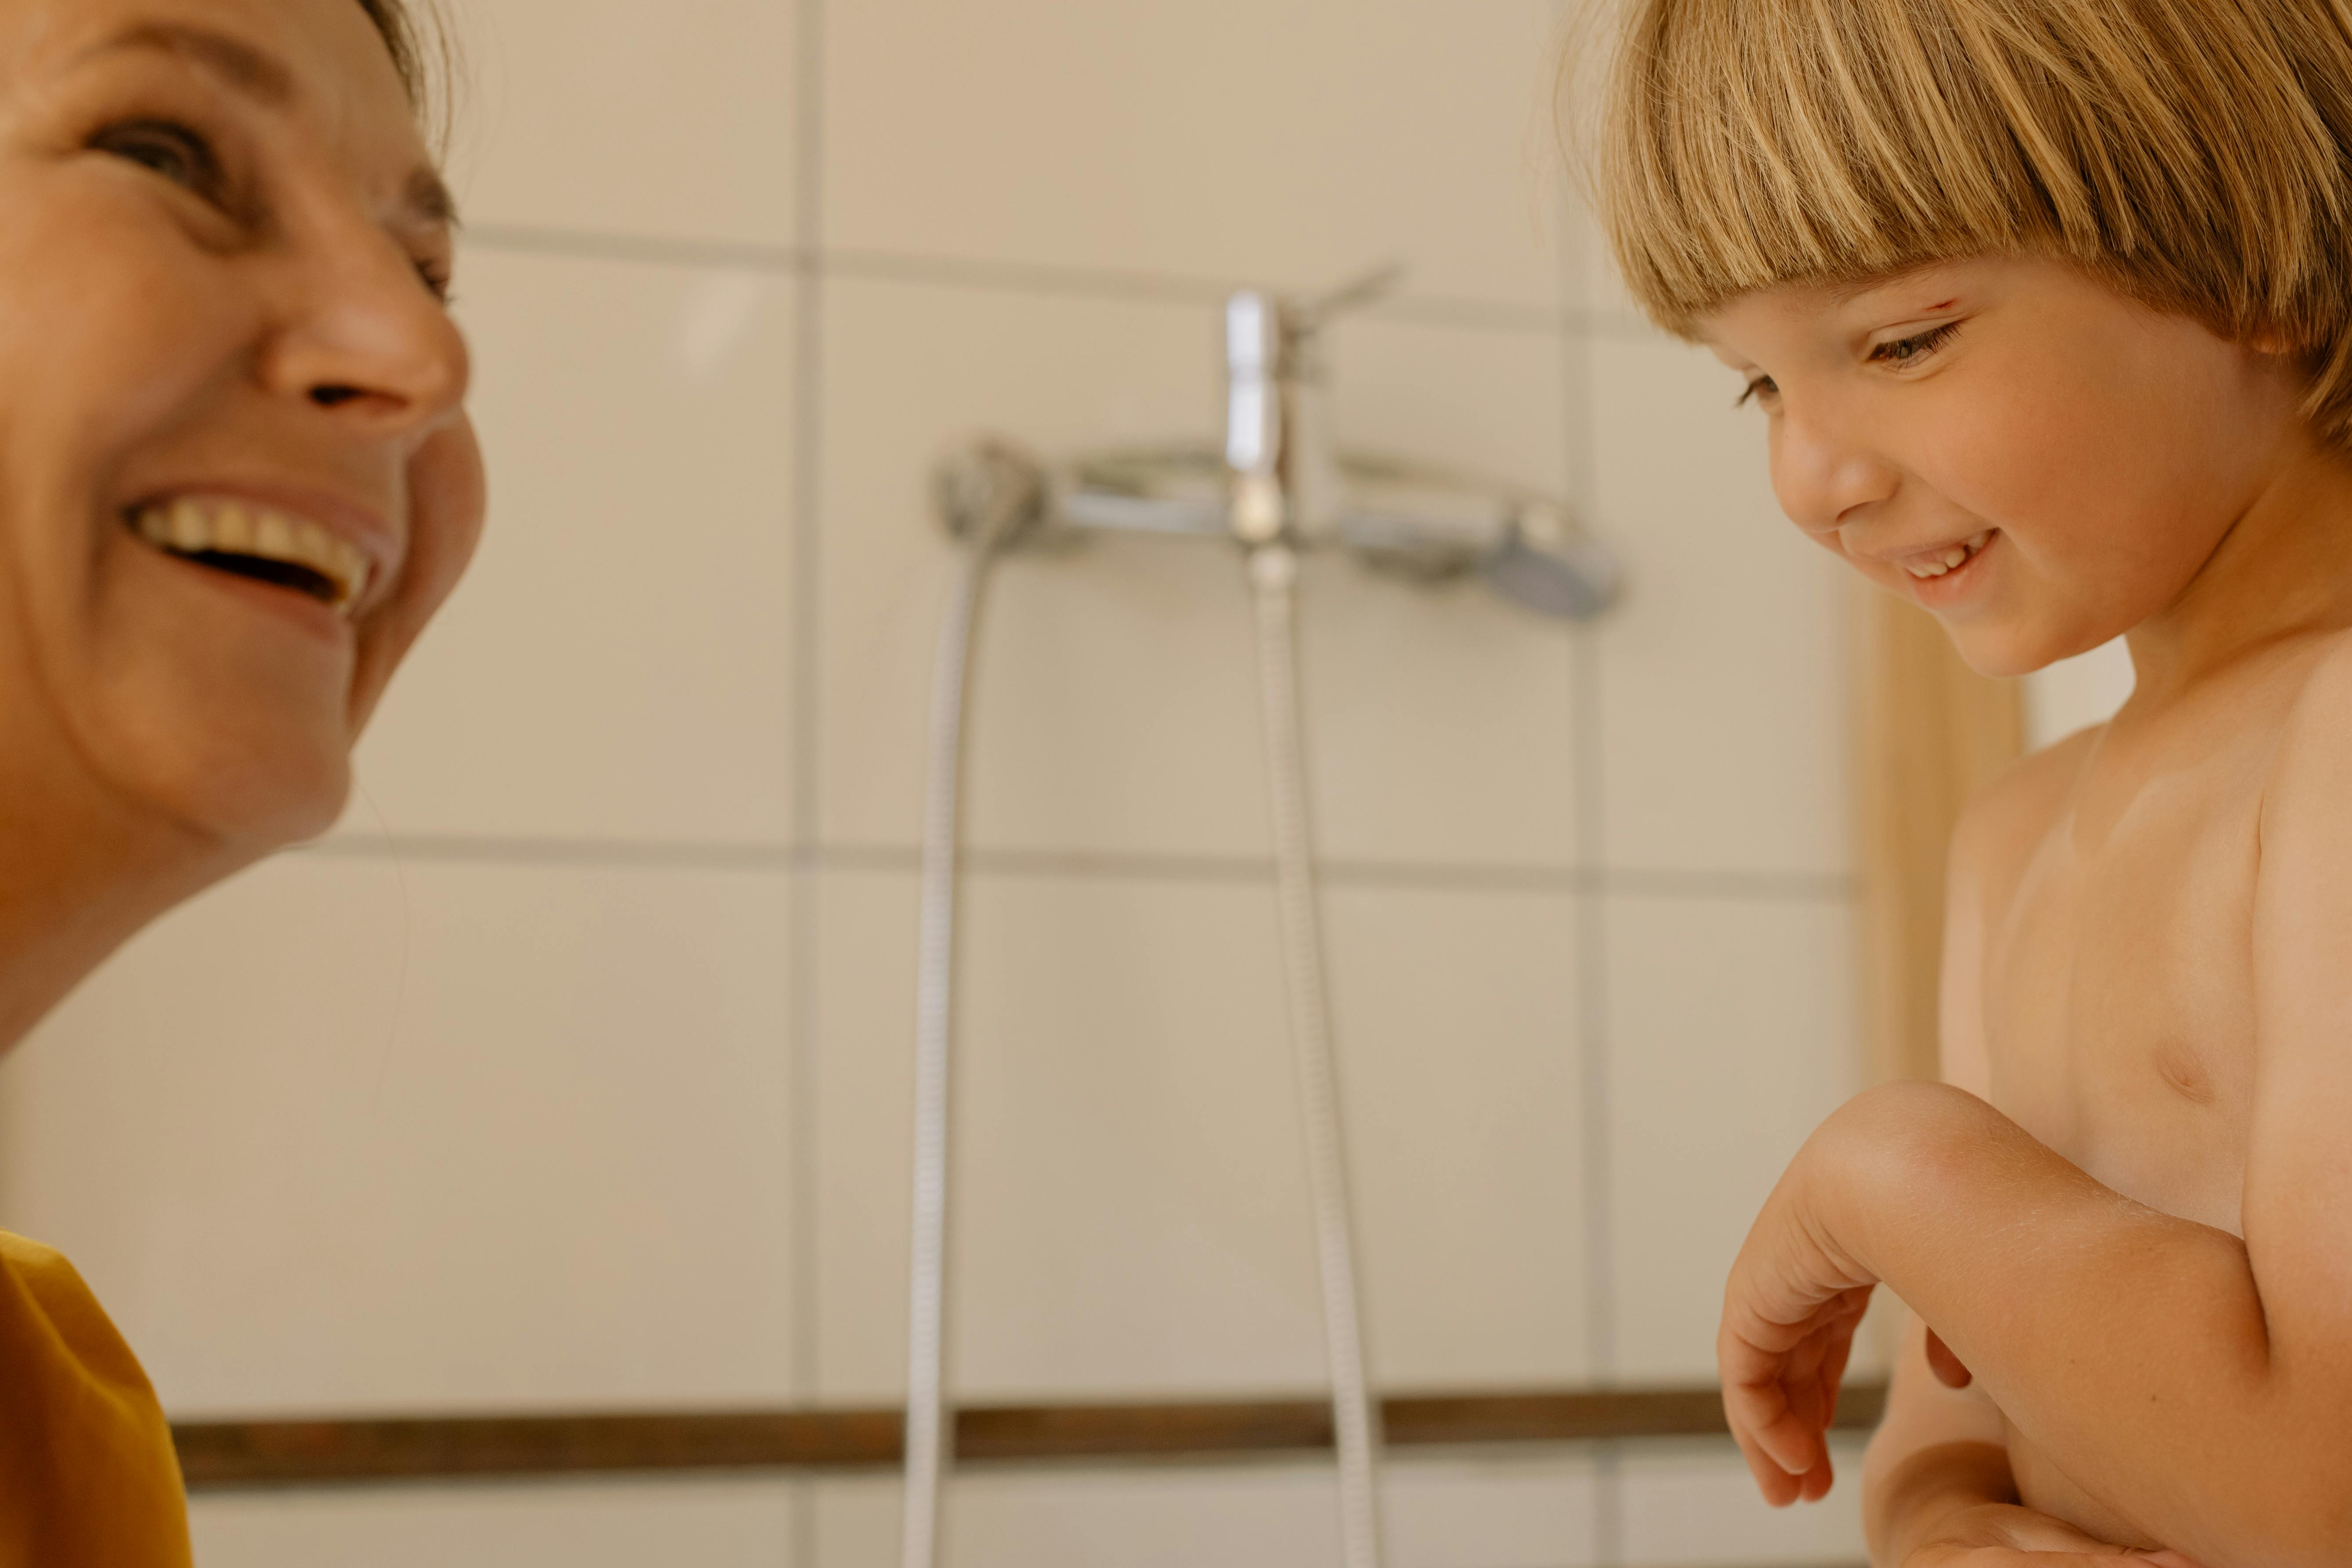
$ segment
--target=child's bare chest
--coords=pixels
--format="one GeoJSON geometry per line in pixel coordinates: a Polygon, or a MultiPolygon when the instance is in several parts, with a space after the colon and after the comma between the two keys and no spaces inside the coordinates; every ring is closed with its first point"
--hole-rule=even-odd
{"type": "Polygon", "coordinates": [[[2262,794],[2277,736],[2267,723],[2248,722],[2149,737],[2095,754],[2074,795],[2018,871],[2013,892],[1993,927],[1983,985],[1992,1097],[1997,1107],[2105,1184],[2143,1203],[2233,1232],[2238,1229],[2253,1071],[2252,922],[2262,794]]]}

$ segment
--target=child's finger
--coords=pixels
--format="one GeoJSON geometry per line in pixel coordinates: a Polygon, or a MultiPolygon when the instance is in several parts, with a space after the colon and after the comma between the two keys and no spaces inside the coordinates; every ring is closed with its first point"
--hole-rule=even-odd
{"type": "MultiPolygon", "coordinates": [[[[1732,1420],[1736,1431],[1743,1427],[1764,1455],[1790,1477],[1802,1477],[1822,1463],[1826,1453],[1820,1425],[1792,1408],[1777,1387],[1764,1397],[1752,1391],[1741,1402],[1745,1408],[1732,1420]]],[[[1730,1394],[1727,1394],[1727,1407],[1733,1402],[1730,1394]]]]}
{"type": "Polygon", "coordinates": [[[1972,1381],[1972,1373],[1949,1349],[1933,1329],[1926,1330],[1926,1358],[1939,1382],[1949,1387],[1957,1389],[1968,1387],[1972,1381]]]}
{"type": "Polygon", "coordinates": [[[1734,1435],[1760,1494],[1769,1505],[1775,1508],[1786,1507],[1798,1500],[1801,1490],[1799,1479],[1790,1474],[1759,1447],[1747,1433],[1735,1426],[1734,1435]]]}

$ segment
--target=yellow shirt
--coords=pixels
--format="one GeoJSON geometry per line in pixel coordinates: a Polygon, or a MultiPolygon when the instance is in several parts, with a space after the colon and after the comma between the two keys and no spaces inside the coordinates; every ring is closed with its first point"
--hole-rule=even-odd
{"type": "Polygon", "coordinates": [[[183,1483],[166,1420],[140,1364],[70,1263],[49,1248],[0,1231],[0,1568],[188,1568],[192,1562],[183,1483]]]}

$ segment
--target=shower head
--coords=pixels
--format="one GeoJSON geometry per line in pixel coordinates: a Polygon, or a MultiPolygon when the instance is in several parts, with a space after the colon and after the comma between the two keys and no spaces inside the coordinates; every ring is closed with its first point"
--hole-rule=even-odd
{"type": "Polygon", "coordinates": [[[1597,617],[1613,603],[1621,586],[1621,572],[1614,556],[1595,540],[1579,533],[1545,548],[1533,543],[1516,527],[1477,563],[1477,574],[1501,596],[1524,608],[1555,618],[1580,621],[1597,617]]]}

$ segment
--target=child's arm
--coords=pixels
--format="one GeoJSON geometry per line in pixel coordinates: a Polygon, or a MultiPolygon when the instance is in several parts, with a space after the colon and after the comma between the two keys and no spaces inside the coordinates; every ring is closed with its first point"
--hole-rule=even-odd
{"type": "MultiPolygon", "coordinates": [[[[1864,1476],[1864,1516],[1874,1562],[1881,1568],[1903,1568],[1915,1561],[1948,1561],[1953,1548],[1999,1547],[2013,1550],[2117,1552],[2062,1523],[2019,1507],[2001,1415],[1979,1384],[1956,1389],[1937,1378],[1927,1360],[1925,1324],[1909,1316],[1890,1387],[1888,1406],[1869,1447],[1864,1476]]],[[[1948,874],[1938,1028],[1942,1080],[1990,1100],[1990,1069],[1983,1027],[1984,962],[1995,887],[2007,883],[2062,803],[2064,784],[2079,765],[2080,740],[2015,771],[1972,805],[1953,837],[1948,874]]]]}
{"type": "Polygon", "coordinates": [[[1976,1097],[1945,1086],[1900,1085],[1863,1095],[1822,1126],[1789,1170],[1734,1268],[1718,1347],[1733,1426],[1768,1497],[1785,1501],[1827,1479],[1822,1425],[1861,1298],[1884,1279],[1936,1329],[2010,1420],[2077,1484],[2153,1537],[2216,1568],[2337,1568],[2352,1562],[2352,658],[2337,658],[2315,675],[2288,727],[2262,821],[2255,927],[2256,1079],[2242,1210],[2244,1239],[2142,1206],[2101,1185],[1976,1097]]]}
{"type": "MultiPolygon", "coordinates": [[[[1941,1520],[1969,1506],[2015,1501],[2000,1414],[1979,1386],[1956,1391],[1934,1377],[1924,1357],[1924,1327],[1914,1318],[1906,1323],[1885,1414],[1873,1437],[1864,1469],[1864,1510],[1874,1561],[1886,1568],[1898,1568],[1941,1520]]],[[[1943,1080],[1990,1100],[1990,1064],[1982,1027],[1982,974],[1988,913],[1988,861],[2001,857],[2013,821],[2043,803],[2018,799],[2020,780],[2004,780],[1972,806],[1956,830],[1948,856],[1938,1018],[1939,1062],[1943,1080]]]]}
{"type": "Polygon", "coordinates": [[[2168,1553],[2150,1556],[2101,1541],[2065,1522],[2020,1505],[2000,1412],[1977,1386],[1956,1390],[1938,1380],[1925,1356],[1926,1328],[1915,1318],[1908,1321],[1886,1414],[1870,1447],[1864,1472],[1864,1514],[1873,1563],[1880,1568],[2197,1568],[2168,1553]]]}

